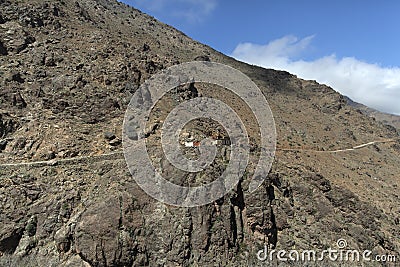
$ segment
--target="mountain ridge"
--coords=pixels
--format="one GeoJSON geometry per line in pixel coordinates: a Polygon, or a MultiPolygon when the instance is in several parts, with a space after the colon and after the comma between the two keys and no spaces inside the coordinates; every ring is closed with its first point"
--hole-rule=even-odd
{"type": "Polygon", "coordinates": [[[379,111],[362,104],[354,101],[349,98],[347,98],[348,104],[359,110],[367,115],[372,117],[376,119],[376,120],[385,124],[388,125],[392,126],[398,129],[400,129],[400,116],[398,115],[382,112],[379,111]]]}

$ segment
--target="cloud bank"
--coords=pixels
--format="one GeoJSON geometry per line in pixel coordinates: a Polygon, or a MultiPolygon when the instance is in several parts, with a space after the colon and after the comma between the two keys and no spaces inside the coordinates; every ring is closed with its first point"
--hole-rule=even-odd
{"type": "Polygon", "coordinates": [[[178,18],[182,18],[191,23],[200,22],[207,16],[211,14],[217,6],[217,0],[132,0],[127,2],[131,2],[133,6],[144,8],[153,12],[158,13],[165,13],[169,14],[174,17],[178,18]]]}
{"type": "Polygon", "coordinates": [[[314,36],[299,39],[294,36],[285,36],[285,37],[272,41],[265,45],[261,45],[249,43],[242,43],[237,46],[231,55],[235,58],[248,63],[274,69],[285,70],[298,76],[304,79],[314,80],[326,84],[355,101],[384,112],[400,115],[400,68],[396,67],[391,68],[387,68],[361,61],[353,57],[337,58],[334,54],[311,61],[297,60],[297,58],[309,48],[314,36]]]}

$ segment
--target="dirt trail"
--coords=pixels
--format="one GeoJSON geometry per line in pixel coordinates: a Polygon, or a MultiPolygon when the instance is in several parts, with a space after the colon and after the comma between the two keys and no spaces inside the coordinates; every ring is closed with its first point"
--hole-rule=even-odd
{"type": "Polygon", "coordinates": [[[381,143],[386,143],[395,142],[399,140],[400,140],[400,139],[384,139],[386,140],[381,140],[373,141],[355,146],[351,148],[340,149],[336,150],[319,150],[311,149],[291,148],[287,148],[289,149],[282,148],[278,148],[275,150],[280,151],[303,151],[310,152],[329,153],[336,153],[349,151],[353,151],[359,149],[376,144],[381,143]]]}
{"type": "MultiPolygon", "coordinates": [[[[45,161],[26,162],[14,163],[10,163],[0,164],[0,167],[6,167],[29,166],[33,166],[37,167],[50,166],[70,164],[77,164],[85,161],[90,159],[91,161],[104,160],[122,159],[124,156],[123,151],[117,151],[113,152],[99,155],[93,155],[85,156],[63,159],[56,159],[45,161]]],[[[315,150],[311,149],[289,148],[288,149],[282,148],[277,148],[276,151],[295,151],[299,152],[299,151],[323,153],[335,153],[351,151],[357,150],[369,146],[380,143],[385,143],[396,142],[400,139],[387,139],[381,140],[373,141],[355,146],[351,148],[342,149],[336,150],[315,150]]]]}
{"type": "Polygon", "coordinates": [[[0,164],[0,167],[26,166],[33,166],[37,167],[50,166],[60,165],[71,164],[77,164],[85,161],[90,159],[91,161],[104,160],[111,160],[116,159],[123,158],[123,151],[117,151],[113,152],[99,155],[90,155],[64,159],[56,159],[45,161],[26,162],[16,163],[12,163],[0,164]]]}

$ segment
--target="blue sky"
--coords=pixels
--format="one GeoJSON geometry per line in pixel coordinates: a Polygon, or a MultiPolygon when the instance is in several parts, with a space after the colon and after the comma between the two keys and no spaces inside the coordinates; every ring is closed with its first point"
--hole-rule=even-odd
{"type": "Polygon", "coordinates": [[[400,32],[400,1],[390,0],[383,1],[371,0],[341,0],[331,1],[309,0],[298,1],[294,0],[278,0],[274,1],[262,0],[245,1],[225,0],[122,0],[127,3],[182,31],[192,38],[208,45],[219,51],[246,62],[270,68],[286,70],[302,78],[315,80],[328,85],[359,102],[386,112],[400,114],[400,32]]]}

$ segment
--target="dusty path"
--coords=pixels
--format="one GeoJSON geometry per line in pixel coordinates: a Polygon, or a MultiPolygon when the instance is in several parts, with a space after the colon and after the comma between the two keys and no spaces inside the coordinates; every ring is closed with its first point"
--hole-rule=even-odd
{"type": "Polygon", "coordinates": [[[99,155],[93,155],[77,157],[64,159],[56,159],[45,161],[26,162],[16,163],[12,163],[0,164],[0,167],[4,167],[25,166],[33,166],[37,167],[50,166],[60,165],[75,164],[81,163],[86,161],[90,159],[90,161],[112,160],[115,159],[122,159],[124,158],[123,151],[117,151],[113,152],[99,155]]]}
{"type": "MultiPolygon", "coordinates": [[[[82,163],[88,160],[93,161],[111,160],[118,159],[123,159],[124,157],[123,151],[117,151],[113,152],[99,155],[93,155],[85,156],[63,159],[57,159],[45,161],[25,162],[0,164],[0,167],[16,167],[20,166],[35,167],[51,166],[60,165],[77,164],[82,163]]],[[[355,146],[351,148],[342,149],[336,150],[316,150],[310,149],[290,148],[286,149],[282,148],[277,148],[276,151],[295,151],[299,152],[303,151],[307,152],[328,153],[336,153],[343,152],[352,151],[364,148],[375,144],[382,143],[389,143],[398,141],[399,139],[387,139],[381,140],[373,141],[355,146]]]]}
{"type": "Polygon", "coordinates": [[[349,151],[353,151],[359,149],[376,144],[381,143],[389,143],[398,141],[400,139],[387,139],[383,140],[373,141],[370,142],[358,145],[351,148],[340,149],[336,150],[321,150],[305,149],[295,148],[291,149],[291,148],[286,149],[282,148],[277,148],[277,151],[304,151],[309,152],[328,153],[336,153],[349,151]]]}

